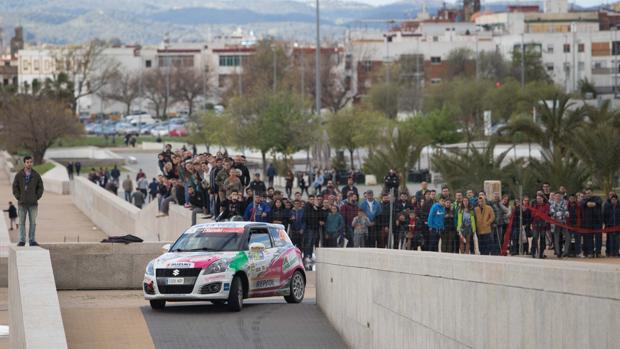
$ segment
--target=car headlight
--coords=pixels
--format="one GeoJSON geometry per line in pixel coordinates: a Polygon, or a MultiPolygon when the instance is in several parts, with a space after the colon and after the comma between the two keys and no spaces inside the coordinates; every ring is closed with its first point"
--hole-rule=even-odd
{"type": "Polygon", "coordinates": [[[149,262],[146,268],[146,274],[150,276],[154,276],[154,264],[152,260],[151,262],[149,262]]]}
{"type": "Polygon", "coordinates": [[[228,263],[225,262],[227,261],[222,260],[218,260],[205,269],[203,269],[203,274],[205,275],[219,273],[224,272],[226,271],[228,267],[228,263]]]}

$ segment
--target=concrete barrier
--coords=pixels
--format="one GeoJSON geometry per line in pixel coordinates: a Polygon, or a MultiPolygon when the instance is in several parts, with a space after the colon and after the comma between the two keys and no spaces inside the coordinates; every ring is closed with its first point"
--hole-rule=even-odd
{"type": "MultiPolygon", "coordinates": [[[[96,225],[109,236],[132,234],[136,234],[135,227],[136,217],[139,213],[140,209],[110,192],[82,177],[75,177],[72,183],[71,194],[73,203],[79,209],[96,225]]],[[[147,238],[153,239],[149,236],[139,236],[144,239],[147,238]]]]}
{"type": "Polygon", "coordinates": [[[318,254],[317,277],[317,303],[351,348],[616,348],[620,340],[620,266],[614,265],[560,261],[535,260],[522,258],[479,256],[465,256],[427,252],[399,251],[371,249],[319,249],[318,254]]]}
{"type": "Polygon", "coordinates": [[[146,266],[149,261],[162,254],[161,248],[166,242],[153,242],[151,243],[135,243],[129,244],[107,243],[68,243],[42,244],[49,252],[56,282],[56,289],[61,290],[87,290],[110,289],[139,289],[142,283],[146,266]]]}
{"type": "Polygon", "coordinates": [[[9,248],[11,244],[7,223],[8,216],[4,212],[0,212],[0,276],[0,287],[8,287],[8,262],[9,248]]]}
{"type": "Polygon", "coordinates": [[[54,193],[64,195],[68,195],[70,191],[70,182],[66,168],[61,164],[55,161],[51,160],[45,160],[55,165],[56,166],[45,173],[41,176],[43,181],[45,190],[54,193]]]}
{"type": "Polygon", "coordinates": [[[71,184],[71,193],[74,204],[104,232],[109,236],[131,234],[138,236],[146,241],[173,241],[191,225],[191,211],[181,206],[175,205],[170,205],[169,215],[164,217],[157,217],[158,209],[156,201],[151,202],[141,210],[119,197],[82,177],[75,177],[71,184]]]}
{"type": "Polygon", "coordinates": [[[48,251],[40,248],[20,248],[12,246],[9,252],[9,326],[10,330],[9,347],[13,349],[65,349],[67,345],[63,323],[48,251]]]}

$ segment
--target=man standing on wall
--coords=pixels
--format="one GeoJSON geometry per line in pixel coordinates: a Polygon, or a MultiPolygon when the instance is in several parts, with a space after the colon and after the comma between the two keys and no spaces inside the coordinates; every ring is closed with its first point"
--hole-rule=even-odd
{"type": "Polygon", "coordinates": [[[23,158],[24,165],[24,169],[16,174],[12,187],[13,194],[18,202],[19,230],[19,239],[18,246],[25,246],[25,222],[27,213],[29,220],[29,246],[39,246],[35,240],[36,220],[38,209],[38,200],[42,197],[44,190],[43,182],[40,175],[32,168],[33,164],[33,160],[31,156],[27,156],[23,158]]]}

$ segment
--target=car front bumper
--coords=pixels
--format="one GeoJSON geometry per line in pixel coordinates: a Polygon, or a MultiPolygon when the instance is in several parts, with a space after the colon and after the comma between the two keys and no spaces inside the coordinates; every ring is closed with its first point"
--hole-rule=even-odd
{"type": "Polygon", "coordinates": [[[233,277],[233,273],[223,273],[204,275],[199,275],[196,277],[185,277],[183,285],[172,285],[168,284],[169,279],[177,279],[179,278],[161,277],[157,277],[150,275],[144,275],[143,288],[144,296],[146,300],[162,300],[181,301],[204,300],[223,300],[228,299],[231,284],[233,277]]]}

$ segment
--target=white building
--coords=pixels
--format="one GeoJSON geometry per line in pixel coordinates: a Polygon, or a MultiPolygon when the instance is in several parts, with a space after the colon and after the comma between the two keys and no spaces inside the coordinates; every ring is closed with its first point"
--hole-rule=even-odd
{"type": "MultiPolygon", "coordinates": [[[[204,75],[204,88],[208,95],[201,102],[216,103],[220,102],[221,90],[227,87],[227,83],[232,76],[242,72],[241,62],[244,56],[253,55],[256,39],[251,35],[236,34],[229,36],[219,36],[206,43],[173,43],[165,42],[155,47],[123,46],[107,48],[103,50],[98,68],[115,63],[122,72],[140,75],[150,69],[163,69],[169,72],[173,68],[181,67],[195,69],[197,74],[204,75]]],[[[18,68],[20,92],[30,92],[33,84],[42,83],[47,79],[53,79],[62,71],[68,72],[72,71],[63,58],[72,47],[41,46],[20,50],[18,54],[18,68]]],[[[125,107],[117,102],[102,99],[99,94],[90,94],[78,99],[78,113],[123,113],[125,107]]],[[[131,109],[150,110],[148,101],[139,98],[131,109]]],[[[187,107],[180,103],[171,106],[170,111],[183,110],[187,107]]],[[[70,76],[77,85],[82,76],[70,76]]]]}
{"type": "Polygon", "coordinates": [[[563,7],[566,1],[560,0],[545,1],[546,12],[481,13],[475,19],[475,23],[458,23],[435,21],[406,22],[398,29],[389,32],[361,31],[348,33],[346,46],[353,66],[353,86],[362,95],[372,79],[372,73],[387,62],[396,60],[403,55],[415,55],[423,70],[422,83],[439,83],[447,69],[442,63],[453,49],[465,47],[475,51],[497,51],[510,60],[514,50],[520,50],[523,42],[526,48],[532,47],[541,53],[541,58],[547,72],[554,82],[569,92],[577,90],[581,79],[592,82],[599,94],[613,94],[618,78],[620,46],[620,34],[615,30],[601,30],[604,26],[611,27],[613,22],[619,23],[616,13],[580,12],[566,12],[563,7]],[[605,23],[605,18],[614,20],[605,23]]]}

